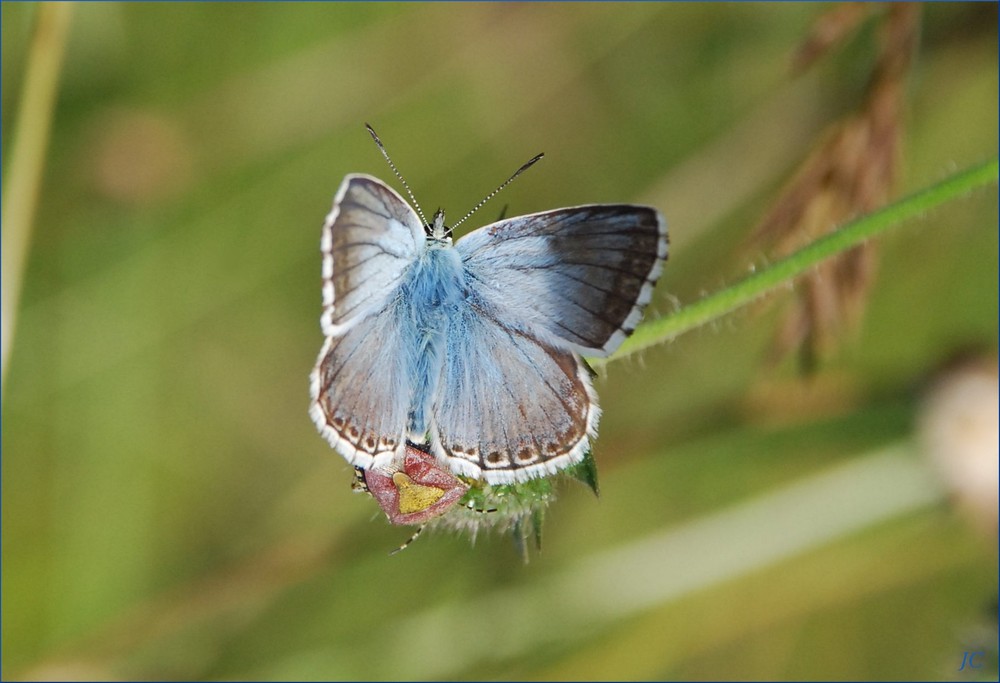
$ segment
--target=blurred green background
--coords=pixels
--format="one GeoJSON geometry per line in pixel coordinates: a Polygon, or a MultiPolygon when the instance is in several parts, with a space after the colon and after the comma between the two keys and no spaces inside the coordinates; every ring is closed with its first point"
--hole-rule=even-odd
{"type": "MultiPolygon", "coordinates": [[[[471,230],[508,206],[511,215],[582,203],[632,201],[655,204],[668,219],[673,253],[648,316],[658,316],[734,281],[767,258],[746,243],[749,232],[828,123],[858,107],[872,65],[874,20],[803,76],[790,76],[790,58],[826,4],[142,4],[90,3],[74,6],[3,402],[3,678],[282,679],[996,679],[996,530],[981,535],[954,508],[914,436],[924,390],[939,365],[962,348],[998,343],[997,197],[992,187],[938,209],[880,239],[881,260],[864,325],[813,378],[800,378],[792,361],[772,368],[763,363],[788,292],[630,359],[610,364],[597,383],[605,413],[595,450],[603,494],[567,482],[546,520],[544,548],[525,567],[507,537],[430,535],[395,557],[387,556],[410,532],[387,524],[374,502],[350,492],[351,469],[318,435],[308,416],[308,376],[320,346],[319,228],[344,174],[364,171],[396,183],[362,125],[372,123],[426,210],[463,213],[533,154],[547,157],[470,221],[471,230]],[[957,671],[966,651],[986,651],[987,669],[957,671]]],[[[996,4],[925,5],[920,48],[909,83],[898,197],[995,154],[998,140],[996,4]]],[[[37,5],[2,3],[4,176],[37,5]]]]}

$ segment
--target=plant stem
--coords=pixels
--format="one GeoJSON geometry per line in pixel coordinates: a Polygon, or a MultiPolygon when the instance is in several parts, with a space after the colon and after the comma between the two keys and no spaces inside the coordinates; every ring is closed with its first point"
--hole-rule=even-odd
{"type": "MultiPolygon", "coordinates": [[[[913,217],[982,186],[998,180],[998,159],[994,159],[956,173],[940,182],[884,208],[856,220],[734,284],[663,317],[640,326],[612,358],[618,359],[676,337],[683,333],[719,318],[730,312],[753,301],[776,287],[790,282],[824,260],[858,245],[913,217]]],[[[600,364],[602,359],[594,359],[594,364],[600,364]]]]}
{"type": "Polygon", "coordinates": [[[35,22],[27,57],[27,68],[16,121],[16,130],[3,190],[2,211],[2,304],[0,312],[0,355],[0,382],[6,387],[6,373],[13,340],[24,267],[29,248],[33,220],[38,201],[52,117],[72,5],[68,2],[43,2],[37,4],[35,22]]]}

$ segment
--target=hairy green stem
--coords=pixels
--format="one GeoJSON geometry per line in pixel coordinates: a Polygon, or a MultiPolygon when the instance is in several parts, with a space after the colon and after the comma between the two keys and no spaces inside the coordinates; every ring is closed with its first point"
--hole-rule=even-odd
{"type": "MultiPolygon", "coordinates": [[[[673,338],[683,333],[715,320],[753,301],[773,289],[790,282],[824,260],[854,247],[909,219],[982,186],[998,180],[998,159],[994,159],[956,173],[936,184],[846,225],[784,258],[775,262],[734,284],[665,316],[640,326],[612,358],[619,359],[673,338]]],[[[595,364],[601,364],[601,359],[595,359],[595,364]]]]}

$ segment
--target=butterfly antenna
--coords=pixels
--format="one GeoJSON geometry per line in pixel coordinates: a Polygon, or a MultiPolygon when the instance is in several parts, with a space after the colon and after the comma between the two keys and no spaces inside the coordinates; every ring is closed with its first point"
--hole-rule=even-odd
{"type": "Polygon", "coordinates": [[[403,186],[422,221],[424,225],[429,225],[424,215],[409,186],[389,156],[382,142],[372,127],[366,122],[365,126],[392,170],[403,186]]]}
{"type": "Polygon", "coordinates": [[[394,555],[400,552],[406,548],[416,540],[420,536],[426,525],[422,523],[417,529],[410,538],[397,548],[389,553],[390,555],[394,555]]]}
{"type": "Polygon", "coordinates": [[[449,231],[453,230],[470,217],[489,200],[496,195],[508,185],[516,178],[538,161],[544,157],[544,153],[540,153],[524,164],[511,176],[504,182],[477,204],[462,218],[450,227],[449,231]]]}

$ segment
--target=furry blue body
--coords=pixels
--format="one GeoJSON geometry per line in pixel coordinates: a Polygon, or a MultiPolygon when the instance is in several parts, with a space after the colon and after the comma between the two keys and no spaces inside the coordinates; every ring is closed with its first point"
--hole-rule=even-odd
{"type": "Polygon", "coordinates": [[[405,272],[395,304],[408,359],[411,399],[408,409],[407,430],[412,440],[422,442],[428,431],[433,398],[436,393],[448,344],[447,334],[461,316],[466,297],[465,271],[457,251],[449,244],[428,239],[426,247],[415,262],[405,272]]]}

